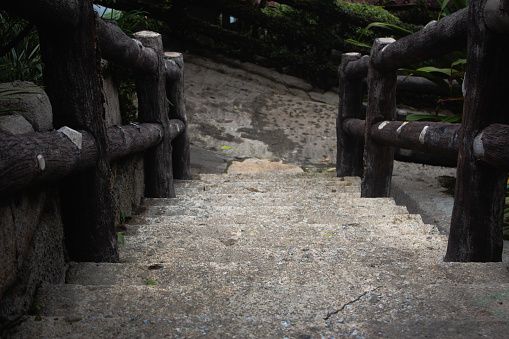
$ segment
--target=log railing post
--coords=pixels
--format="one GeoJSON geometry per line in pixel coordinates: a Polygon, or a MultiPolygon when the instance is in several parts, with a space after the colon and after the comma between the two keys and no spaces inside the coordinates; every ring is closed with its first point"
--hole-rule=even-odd
{"type": "Polygon", "coordinates": [[[182,53],[170,52],[164,53],[167,69],[167,74],[170,67],[173,72],[166,77],[166,89],[167,97],[170,103],[169,112],[169,118],[181,120],[184,124],[186,128],[179,136],[172,141],[173,151],[172,162],[173,160],[173,172],[174,178],[178,179],[187,180],[191,179],[190,164],[190,149],[189,136],[187,130],[187,119],[185,103],[184,84],[184,62],[182,53]]]}
{"type": "MultiPolygon", "coordinates": [[[[95,141],[98,156],[94,168],[69,177],[62,181],[59,187],[66,246],[71,259],[77,261],[118,262],[117,237],[115,231],[113,195],[111,189],[111,173],[105,125],[103,119],[103,109],[98,67],[100,58],[97,52],[95,16],[91,1],[74,2],[77,14],[72,16],[77,22],[74,27],[62,27],[45,20],[38,23],[44,69],[45,86],[52,105],[55,129],[67,126],[76,130],[81,129],[90,133],[95,141]]],[[[77,152],[81,152],[81,146],[76,145],[77,152]]]]}
{"type": "Polygon", "coordinates": [[[167,112],[166,81],[165,63],[163,53],[162,37],[159,33],[148,31],[142,31],[134,34],[134,38],[141,42],[143,46],[153,49],[158,61],[154,69],[138,71],[136,75],[136,88],[138,96],[139,106],[139,116],[140,122],[153,123],[158,123],[163,126],[164,134],[161,142],[156,146],[146,151],[145,156],[145,196],[155,198],[164,198],[175,197],[173,181],[172,160],[172,149],[169,128],[169,120],[167,112]]]}
{"type": "Polygon", "coordinates": [[[357,176],[362,177],[364,172],[363,159],[364,141],[353,137],[344,132],[342,126],[344,121],[349,118],[364,119],[362,107],[362,87],[363,77],[353,79],[349,79],[346,73],[346,68],[349,62],[357,60],[361,58],[360,53],[346,53],[342,55],[341,63],[338,70],[339,82],[339,104],[338,115],[336,121],[337,145],[337,168],[336,172],[338,177],[351,176],[357,176]]]}
{"type": "Polygon", "coordinates": [[[448,246],[444,261],[477,261],[481,262],[502,260],[503,241],[502,234],[505,189],[507,178],[507,170],[501,170],[476,160],[475,153],[482,153],[482,136],[476,141],[482,130],[492,124],[496,123],[509,124],[509,116],[506,111],[509,106],[509,70],[507,66],[507,55],[509,55],[508,35],[496,33],[488,28],[485,22],[489,16],[484,13],[487,4],[496,1],[494,9],[502,9],[497,0],[480,0],[470,3],[468,21],[468,47],[466,77],[466,89],[459,149],[455,197],[448,246]]]}
{"type": "Polygon", "coordinates": [[[365,145],[364,148],[364,174],[361,187],[361,197],[388,197],[390,193],[394,156],[394,148],[382,145],[373,140],[371,133],[371,128],[377,123],[386,120],[390,121],[395,120],[396,112],[396,84],[397,76],[396,71],[380,72],[373,66],[373,60],[382,52],[384,47],[395,41],[393,38],[381,38],[375,40],[370,57],[367,81],[368,89],[368,103],[366,115],[365,145]]]}

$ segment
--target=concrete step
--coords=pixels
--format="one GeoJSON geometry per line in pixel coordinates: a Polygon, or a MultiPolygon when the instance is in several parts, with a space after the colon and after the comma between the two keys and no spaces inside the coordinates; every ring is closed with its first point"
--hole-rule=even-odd
{"type": "Polygon", "coordinates": [[[198,198],[167,200],[148,200],[141,208],[141,216],[147,218],[163,215],[169,217],[181,215],[197,216],[218,215],[288,215],[305,214],[314,217],[324,217],[328,214],[333,214],[337,216],[343,213],[353,212],[357,215],[399,215],[408,213],[406,207],[396,205],[391,198],[364,199],[347,196],[321,198],[291,197],[279,199],[264,199],[264,197],[244,197],[236,195],[226,195],[220,198],[210,199],[202,199],[198,198]]]}
{"type": "Polygon", "coordinates": [[[68,315],[61,317],[42,317],[28,319],[12,336],[18,338],[77,338],[79,333],[87,333],[86,337],[97,338],[163,338],[167,337],[182,338],[197,338],[201,337],[220,338],[247,338],[251,337],[266,338],[334,338],[338,337],[371,338],[381,337],[386,338],[473,338],[477,337],[504,338],[504,331],[507,327],[506,320],[492,319],[453,320],[449,318],[428,320],[400,319],[392,321],[384,321],[376,319],[361,321],[349,321],[347,317],[341,317],[325,321],[291,321],[284,317],[257,320],[252,317],[242,318],[238,317],[223,319],[216,317],[192,317],[184,316],[173,318],[166,317],[155,319],[144,317],[139,318],[101,317],[94,316],[78,317],[68,315]]]}
{"type": "MultiPolygon", "coordinates": [[[[155,281],[160,286],[185,287],[194,286],[241,286],[294,285],[323,286],[327,288],[338,283],[355,285],[360,283],[376,285],[381,283],[386,284],[426,284],[430,285],[454,283],[463,285],[482,284],[508,284],[506,265],[501,263],[488,265],[476,263],[459,264],[455,263],[440,263],[428,261],[416,262],[403,262],[391,257],[379,262],[369,261],[355,263],[344,260],[337,260],[331,263],[323,261],[316,265],[310,265],[310,260],[304,261],[307,250],[296,250],[285,257],[276,256],[264,262],[255,260],[222,262],[208,261],[204,258],[188,262],[174,261],[164,263],[154,262],[146,264],[140,263],[126,263],[122,265],[107,263],[71,263],[65,283],[86,286],[110,285],[119,286],[143,286],[148,284],[148,279],[155,281]]],[[[306,260],[316,254],[312,253],[306,260]]]]}
{"type": "Polygon", "coordinates": [[[47,337],[52,338],[91,337],[161,338],[165,337],[188,338],[202,337],[223,338],[315,338],[347,336],[364,338],[377,337],[449,337],[496,336],[509,330],[509,275],[506,263],[442,263],[448,239],[438,233],[434,226],[424,224],[420,216],[408,214],[405,207],[397,206],[391,198],[363,199],[359,197],[359,180],[354,178],[334,179],[328,175],[204,175],[201,181],[177,182],[178,199],[146,199],[140,212],[122,229],[126,244],[120,247],[121,263],[71,263],[65,285],[42,285],[35,299],[41,309],[7,334],[13,338],[47,337]]]}
{"type": "Polygon", "coordinates": [[[412,334],[417,337],[434,336],[438,333],[453,334],[457,337],[471,337],[481,334],[490,334],[494,337],[504,337],[502,330],[507,328],[507,322],[496,314],[505,314],[508,308],[498,301],[507,295],[508,285],[504,284],[495,288],[479,285],[444,285],[402,284],[394,286],[351,285],[339,282],[330,286],[297,286],[275,285],[240,287],[227,286],[218,288],[200,287],[133,286],[129,287],[63,285],[45,286],[37,297],[51,311],[49,316],[42,308],[39,323],[34,320],[25,323],[25,336],[35,326],[41,333],[48,332],[54,337],[69,337],[81,333],[111,336],[129,335],[133,337],[144,335],[169,335],[183,338],[194,334],[211,335],[221,335],[231,333],[233,337],[247,337],[250,333],[257,337],[267,335],[281,337],[293,337],[303,335],[313,338],[329,335],[351,334],[355,337],[369,337],[377,334],[386,337],[398,337],[402,334],[412,334]],[[492,332],[494,326],[499,332],[492,332]],[[459,295],[462,302],[457,302],[459,295]]]}
{"type": "MultiPolygon", "coordinates": [[[[264,284],[246,284],[238,286],[230,283],[224,286],[205,285],[201,286],[165,285],[161,284],[155,285],[107,286],[55,285],[43,286],[37,296],[42,305],[40,316],[65,316],[71,314],[78,316],[90,315],[118,317],[146,317],[154,319],[169,317],[193,316],[198,317],[217,316],[225,319],[239,317],[269,318],[283,314],[306,321],[323,319],[340,306],[358,297],[363,297],[369,294],[362,302],[347,309],[342,313],[353,319],[364,320],[360,317],[369,313],[374,318],[380,317],[386,319],[392,316],[402,319],[405,315],[391,315],[391,310],[403,310],[422,304],[420,315],[428,319],[469,315],[474,311],[481,316],[486,303],[491,304],[486,295],[508,296],[509,284],[501,284],[495,288],[481,284],[460,284],[450,287],[448,282],[444,285],[436,283],[431,285],[397,279],[397,282],[381,281],[374,285],[371,281],[358,281],[354,283],[348,280],[332,282],[295,285],[283,282],[264,284]],[[461,302],[450,303],[459,296],[463,298],[461,302]],[[432,306],[438,302],[444,303],[439,309],[432,306]],[[383,314],[379,312],[383,308],[383,314]]],[[[509,305],[494,302],[492,306],[502,312],[509,310],[509,305]]]]}
{"type": "Polygon", "coordinates": [[[175,189],[178,196],[183,195],[190,196],[198,194],[237,193],[268,193],[272,192],[277,193],[281,193],[292,192],[297,193],[306,191],[323,192],[329,192],[334,191],[352,193],[360,193],[360,183],[356,182],[338,180],[321,182],[317,179],[309,180],[302,180],[295,181],[290,184],[285,181],[291,179],[283,179],[279,181],[250,180],[235,181],[228,179],[219,182],[215,181],[187,181],[175,184],[175,189]]]}
{"type": "Polygon", "coordinates": [[[445,319],[421,320],[417,321],[404,319],[396,321],[388,321],[368,320],[361,322],[349,322],[343,317],[336,320],[309,322],[297,321],[293,322],[283,319],[269,319],[255,320],[251,317],[222,319],[215,317],[188,317],[184,316],[170,319],[166,317],[158,319],[137,318],[133,317],[128,319],[123,318],[85,317],[63,316],[65,317],[42,317],[29,319],[23,325],[23,333],[15,333],[12,337],[29,339],[36,338],[75,338],[77,333],[87,333],[90,338],[162,338],[166,337],[185,338],[197,338],[201,337],[218,338],[249,338],[249,334],[259,338],[304,338],[308,339],[345,337],[362,338],[472,338],[476,337],[499,338],[504,338],[503,332],[507,325],[506,320],[488,319],[475,319],[468,321],[445,319]]]}
{"type": "Polygon", "coordinates": [[[366,216],[365,220],[359,221],[354,218],[342,218],[333,223],[320,223],[315,219],[309,219],[305,217],[293,219],[282,216],[269,216],[262,218],[252,217],[248,219],[236,220],[232,218],[216,217],[207,219],[191,217],[183,220],[160,220],[160,217],[153,219],[148,218],[144,224],[129,224],[125,226],[124,231],[125,235],[132,235],[136,234],[141,238],[148,236],[163,236],[161,228],[164,228],[164,237],[175,238],[184,238],[200,236],[213,237],[220,237],[231,236],[237,238],[244,238],[259,237],[264,234],[266,238],[310,237],[311,238],[322,237],[346,239],[356,239],[370,237],[410,236],[425,237],[436,233],[432,225],[423,225],[419,215],[390,215],[385,217],[366,216]]]}

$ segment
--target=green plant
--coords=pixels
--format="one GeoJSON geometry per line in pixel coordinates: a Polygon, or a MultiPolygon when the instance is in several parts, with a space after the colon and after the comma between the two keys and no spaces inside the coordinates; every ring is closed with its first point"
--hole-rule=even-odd
{"type": "Polygon", "coordinates": [[[15,80],[31,81],[37,84],[42,84],[42,69],[43,67],[40,52],[40,46],[37,32],[34,26],[30,23],[22,19],[3,11],[0,11],[0,47],[0,82],[11,82],[15,80]]]}
{"type": "Polygon", "coordinates": [[[112,10],[104,12],[101,17],[104,19],[115,20],[119,26],[125,34],[132,37],[135,32],[141,30],[145,29],[155,31],[159,31],[159,26],[158,22],[150,18],[148,12],[140,10],[128,11],[121,11],[113,9],[112,10]]]}
{"type": "Polygon", "coordinates": [[[123,231],[127,230],[127,229],[125,225],[132,217],[131,215],[127,215],[122,209],[120,212],[120,224],[116,226],[117,233],[117,237],[123,247],[125,244],[125,237],[123,231]]]}
{"type": "Polygon", "coordinates": [[[410,23],[416,25],[425,25],[432,20],[436,19],[436,11],[434,8],[430,8],[427,0],[416,0],[413,5],[408,7],[410,8],[403,10],[399,10],[394,13],[399,18],[404,22],[410,23]]]}
{"type": "Polygon", "coordinates": [[[450,0],[436,0],[439,4],[441,9],[440,11],[437,19],[439,19],[443,16],[449,15],[458,10],[468,7],[469,5],[470,0],[452,0],[453,6],[449,6],[450,0]]]}
{"type": "MultiPolygon", "coordinates": [[[[119,86],[118,85],[120,111],[123,124],[127,124],[132,123],[137,121],[138,108],[136,104],[134,99],[136,94],[136,89],[135,82],[133,77],[125,76],[121,76],[119,86]]],[[[116,74],[127,74],[128,72],[123,73],[117,68],[115,69],[116,74]]]]}
{"type": "Polygon", "coordinates": [[[122,225],[126,223],[127,222],[132,219],[132,215],[127,215],[122,209],[120,212],[120,224],[122,224],[122,225]]]}
{"type": "Polygon", "coordinates": [[[117,232],[117,237],[120,242],[121,246],[124,246],[125,244],[125,238],[122,232],[117,232]]]}
{"type": "MultiPolygon", "coordinates": [[[[408,115],[405,120],[407,121],[428,120],[432,120],[444,122],[461,122],[462,113],[462,106],[463,96],[459,88],[462,86],[466,65],[466,51],[457,51],[448,55],[441,56],[429,61],[426,61],[398,70],[408,76],[416,76],[425,78],[436,84],[444,92],[443,97],[437,100],[435,114],[418,114],[408,115]],[[445,106],[450,109],[455,113],[451,116],[439,115],[439,110],[445,106]]],[[[357,39],[348,39],[346,42],[356,47],[361,51],[370,51],[371,47],[366,41],[367,33],[374,28],[381,28],[391,33],[394,38],[401,38],[413,33],[412,31],[397,24],[393,24],[380,22],[374,22],[364,28],[357,39]]],[[[442,5],[442,9],[451,10],[447,6],[447,0],[442,5]]],[[[456,0],[459,7],[462,0],[456,0]]]]}
{"type": "Polygon", "coordinates": [[[154,280],[147,278],[142,278],[146,283],[147,285],[152,286],[158,285],[158,283],[154,280]]]}
{"type": "MultiPolygon", "coordinates": [[[[273,29],[259,29],[259,35],[262,43],[267,46],[269,64],[264,65],[271,68],[275,65],[281,65],[281,71],[303,78],[322,88],[327,88],[336,84],[337,80],[336,67],[339,62],[339,57],[330,51],[334,50],[341,51],[345,50],[345,40],[357,37],[367,23],[379,21],[389,24],[402,24],[398,18],[379,6],[345,2],[337,1],[329,1],[325,4],[313,7],[311,0],[309,10],[298,9],[287,5],[278,4],[274,7],[267,7],[262,11],[268,18],[268,22],[273,22],[283,28],[273,29]]],[[[375,34],[369,30],[366,34],[372,39],[375,34]]],[[[260,53],[259,49],[254,53],[260,53]]]]}
{"type": "Polygon", "coordinates": [[[455,193],[456,178],[452,176],[444,175],[443,176],[439,176],[437,179],[440,185],[446,189],[443,192],[449,195],[454,197],[455,193]]]}
{"type": "Polygon", "coordinates": [[[41,308],[36,298],[32,298],[30,305],[27,311],[26,312],[27,315],[36,316],[40,316],[40,314],[41,308]]]}

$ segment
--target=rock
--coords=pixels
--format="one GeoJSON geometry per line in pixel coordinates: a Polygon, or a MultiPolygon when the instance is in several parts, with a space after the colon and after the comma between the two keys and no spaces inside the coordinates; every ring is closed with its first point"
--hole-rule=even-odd
{"type": "Polygon", "coordinates": [[[13,114],[9,115],[0,116],[0,129],[4,130],[13,134],[22,134],[27,133],[35,131],[32,126],[22,115],[18,114],[13,114]]]}
{"type": "Polygon", "coordinates": [[[312,85],[303,80],[293,76],[279,73],[279,72],[268,69],[262,67],[248,62],[241,63],[241,68],[250,73],[257,74],[262,76],[266,78],[283,84],[288,87],[300,89],[304,91],[310,91],[314,88],[312,85]]]}
{"type": "Polygon", "coordinates": [[[0,113],[0,115],[9,115],[18,114],[24,117],[32,126],[35,131],[40,132],[49,131],[53,129],[53,120],[51,104],[47,95],[43,89],[31,82],[21,81],[16,81],[12,83],[6,83],[0,84],[0,107],[8,111],[0,113]]]}
{"type": "Polygon", "coordinates": [[[0,201],[0,253],[0,298],[0,330],[8,322],[12,321],[29,308],[36,290],[43,283],[62,283],[65,277],[66,265],[63,225],[61,219],[58,193],[55,185],[54,187],[46,190],[33,189],[17,193],[0,201]]]}
{"type": "Polygon", "coordinates": [[[122,125],[122,121],[120,108],[119,97],[118,89],[116,85],[113,77],[108,70],[108,63],[106,60],[102,60],[101,63],[102,70],[103,84],[102,90],[104,97],[105,101],[103,105],[105,110],[105,121],[107,127],[114,125],[122,125]]]}
{"type": "Polygon", "coordinates": [[[115,220],[120,220],[120,215],[121,211],[128,215],[133,215],[141,203],[144,193],[144,175],[143,154],[139,154],[127,157],[126,157],[112,164],[112,171],[114,183],[113,186],[113,192],[117,215],[115,220]]]}
{"type": "Polygon", "coordinates": [[[309,95],[312,100],[332,105],[338,105],[339,99],[339,95],[333,92],[329,91],[322,94],[323,93],[314,92],[310,92],[309,95]]]}
{"type": "Polygon", "coordinates": [[[232,165],[228,169],[228,174],[253,173],[272,173],[276,172],[297,173],[301,173],[303,172],[302,168],[294,165],[288,164],[284,164],[280,162],[272,162],[268,160],[262,159],[251,158],[241,162],[234,161],[232,165]]]}

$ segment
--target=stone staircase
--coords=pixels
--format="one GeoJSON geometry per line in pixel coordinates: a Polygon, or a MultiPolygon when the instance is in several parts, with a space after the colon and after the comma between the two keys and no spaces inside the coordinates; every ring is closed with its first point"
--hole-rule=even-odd
{"type": "Polygon", "coordinates": [[[506,255],[504,263],[445,263],[441,261],[446,249],[446,238],[438,234],[434,226],[423,224],[420,216],[408,214],[405,207],[395,205],[391,198],[361,199],[358,177],[341,179],[325,175],[297,174],[259,174],[255,175],[202,175],[200,180],[177,182],[177,199],[147,199],[139,213],[125,226],[125,246],[121,247],[121,263],[71,263],[65,285],[42,285],[34,302],[36,312],[6,334],[6,338],[171,338],[331,338],[345,336],[368,338],[437,337],[507,337],[509,328],[509,278],[506,255]]]}

